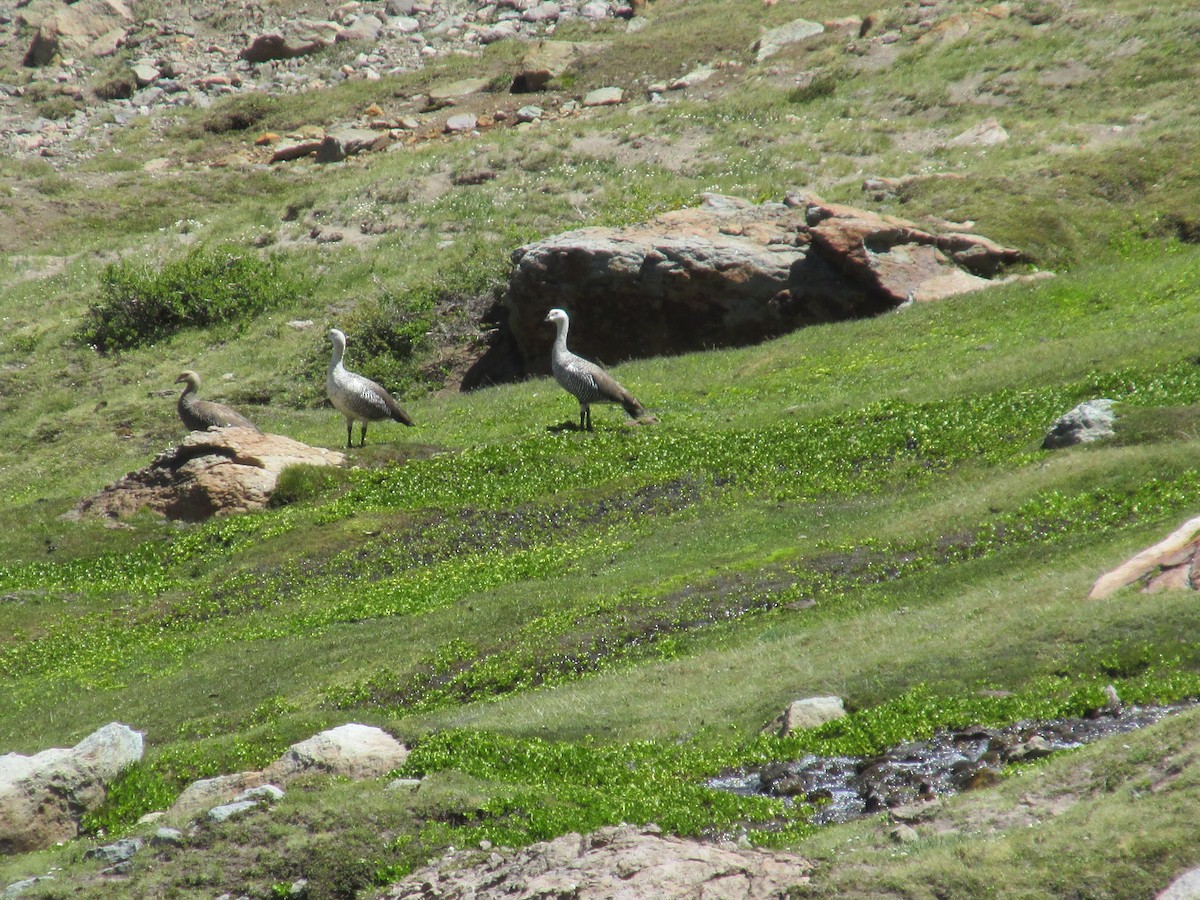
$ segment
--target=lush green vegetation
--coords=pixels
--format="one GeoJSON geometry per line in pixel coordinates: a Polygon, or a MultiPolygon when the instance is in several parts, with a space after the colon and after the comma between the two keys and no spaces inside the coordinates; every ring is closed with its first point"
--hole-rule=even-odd
{"type": "Polygon", "coordinates": [[[281,258],[262,259],[251,253],[227,246],[219,248],[198,247],[189,251],[183,259],[157,267],[124,261],[107,265],[99,275],[100,299],[89,307],[79,338],[101,352],[130,349],[165,339],[184,327],[206,327],[249,318],[299,298],[300,284],[286,276],[281,258]]]}
{"type": "MultiPolygon", "coordinates": [[[[251,131],[352,118],[363,107],[478,71],[501,85],[517,60],[503,45],[375,84],[349,81],[307,97],[231,99],[166,124],[179,153],[177,178],[146,179],[149,124],[129,125],[112,149],[73,169],[14,159],[0,163],[0,216],[29,216],[4,235],[0,279],[0,752],[63,747],[113,719],[145,731],[149,752],[84,823],[94,840],[125,832],[195,779],[260,767],[321,728],[356,720],[385,727],[413,747],[401,775],[423,778],[416,793],[307,778],[271,814],[197,831],[186,850],[137,863],[133,884],[147,896],[268,895],[304,876],[314,896],[347,897],[406,872],[452,845],[520,844],[623,820],[798,849],[822,862],[814,896],[965,896],[1005,882],[1018,897],[1046,888],[1102,897],[1146,896],[1195,859],[1197,779],[1163,773],[1200,747],[1197,715],[1011,775],[1007,783],[947,805],[947,832],[895,849],[876,820],[814,833],[802,807],[710,791],[705,780],[727,770],[810,752],[868,753],[946,725],[1080,714],[1103,704],[1108,683],[1129,703],[1200,697],[1200,611],[1186,592],[1084,600],[1094,579],[1196,513],[1200,474],[1200,254],[1195,246],[1196,56],[1187,37],[1200,11],[1016,2],[1005,16],[973,14],[969,40],[940,37],[956,7],[885,9],[876,26],[898,34],[885,50],[829,35],[791,56],[758,63],[751,48],[760,29],[835,12],[814,0],[731,10],[726,0],[658,1],[641,32],[609,27],[566,35],[603,44],[568,74],[572,91],[618,82],[632,90],[716,60],[721,74],[708,96],[586,114],[522,131],[495,129],[477,140],[436,141],[336,168],[207,166],[252,139],[251,131]],[[626,363],[618,374],[661,419],[655,426],[621,428],[619,412],[598,410],[595,435],[556,429],[575,404],[544,379],[464,395],[437,390],[447,376],[440,352],[464,347],[520,242],[581,224],[635,222],[717,191],[774,200],[796,185],[912,219],[964,220],[1058,274],[860,322],[817,327],[756,347],[626,363]],[[230,402],[252,405],[262,427],[318,445],[340,445],[342,420],[321,403],[329,325],[348,332],[352,366],[401,393],[419,428],[380,431],[345,470],[285,472],[271,510],[184,528],[141,515],[115,528],[62,514],[183,435],[173,409],[177,371],[223,374],[230,402]],[[1117,400],[1118,436],[1095,446],[1050,453],[1040,443],[1053,420],[1082,399],[1117,400]],[[837,693],[852,711],[847,719],[782,740],[759,732],[792,698],[837,693]],[[994,114],[1013,139],[988,149],[949,140],[994,114]],[[1020,834],[1006,820],[1046,795],[1071,799],[1020,834]],[[363,225],[355,246],[306,244],[310,230],[363,225]],[[913,176],[891,193],[864,200],[864,175],[913,176]],[[477,183],[453,177],[484,166],[497,177],[477,183]]],[[[104,896],[75,846],[0,863],[0,884],[63,865],[81,896],[104,896]]],[[[845,2],[837,15],[872,13],[875,4],[845,2]]]]}

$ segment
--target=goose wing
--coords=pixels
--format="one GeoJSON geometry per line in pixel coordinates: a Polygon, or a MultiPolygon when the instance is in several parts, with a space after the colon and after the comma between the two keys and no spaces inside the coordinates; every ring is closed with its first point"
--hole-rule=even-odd
{"type": "Polygon", "coordinates": [[[410,417],[390,394],[382,386],[363,376],[343,370],[337,380],[337,397],[344,405],[346,411],[359,418],[370,420],[391,419],[410,426],[414,424],[410,417]]]}

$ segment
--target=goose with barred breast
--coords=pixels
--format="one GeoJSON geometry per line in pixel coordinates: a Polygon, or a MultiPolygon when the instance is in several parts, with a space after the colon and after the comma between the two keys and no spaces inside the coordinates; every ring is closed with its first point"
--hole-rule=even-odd
{"type": "Polygon", "coordinates": [[[590,406],[597,403],[620,404],[631,418],[640,419],[646,415],[646,410],[639,401],[635,398],[599,365],[575,354],[568,350],[566,341],[569,328],[569,316],[563,309],[550,309],[545,321],[554,324],[558,331],[552,348],[551,368],[556,381],[579,402],[580,410],[579,429],[593,431],[590,406]]]}
{"type": "Polygon", "coordinates": [[[346,344],[346,335],[336,328],[329,331],[328,337],[334,347],[327,372],[327,391],[332,404],[346,418],[347,434],[347,448],[352,446],[353,422],[358,421],[361,426],[359,446],[365,446],[365,439],[368,423],[389,419],[413,427],[414,422],[391,395],[379,384],[344,367],[343,360],[346,344]]]}
{"type": "Polygon", "coordinates": [[[258,427],[244,416],[226,405],[217,402],[199,399],[196,395],[201,383],[200,377],[196,372],[188,370],[181,373],[174,383],[186,385],[178,399],[177,412],[184,425],[191,431],[204,431],[214,427],[241,427],[259,431],[258,427]]]}

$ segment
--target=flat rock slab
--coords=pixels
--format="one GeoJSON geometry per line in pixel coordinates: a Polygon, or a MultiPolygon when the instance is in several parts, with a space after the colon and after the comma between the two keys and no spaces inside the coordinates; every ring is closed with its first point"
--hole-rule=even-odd
{"type": "Polygon", "coordinates": [[[775,900],[808,883],[813,865],[794,855],[684,839],[662,834],[655,826],[639,827],[625,825],[603,828],[589,835],[570,834],[517,851],[457,851],[395,884],[382,895],[389,900],[414,900],[437,897],[483,900],[532,900],[536,898],[569,897],[573,900],[681,900],[695,898],[719,898],[723,900],[775,900]]]}

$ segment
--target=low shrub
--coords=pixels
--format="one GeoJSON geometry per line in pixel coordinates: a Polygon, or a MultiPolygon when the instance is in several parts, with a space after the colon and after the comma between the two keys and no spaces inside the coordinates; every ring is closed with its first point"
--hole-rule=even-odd
{"type": "Polygon", "coordinates": [[[311,500],[321,495],[333,487],[346,481],[342,471],[328,466],[302,465],[287,466],[280,474],[270,500],[270,506],[277,507],[311,500]]]}
{"type": "Polygon", "coordinates": [[[216,105],[205,115],[200,124],[203,131],[212,134],[221,134],[231,131],[241,131],[259,124],[272,110],[274,105],[272,99],[257,92],[233,97],[216,105]]]}
{"type": "Polygon", "coordinates": [[[199,246],[182,259],[165,265],[160,269],[127,261],[107,265],[100,276],[100,298],[90,308],[77,337],[102,352],[148,345],[187,327],[202,327],[245,319],[295,298],[302,291],[302,283],[285,272],[282,258],[275,256],[262,258],[230,246],[211,249],[199,246]]]}

